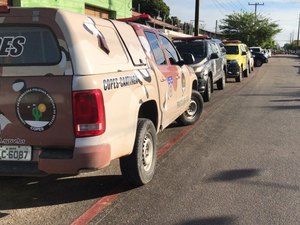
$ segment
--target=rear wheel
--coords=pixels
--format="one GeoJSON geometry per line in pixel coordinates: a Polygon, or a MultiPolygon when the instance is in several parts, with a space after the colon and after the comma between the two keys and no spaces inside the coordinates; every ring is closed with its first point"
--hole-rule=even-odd
{"type": "Polygon", "coordinates": [[[243,71],[244,78],[245,77],[249,77],[249,68],[251,67],[247,66],[246,70],[243,71]]]}
{"type": "Polygon", "coordinates": [[[241,82],[242,78],[242,75],[243,71],[241,66],[239,73],[239,76],[235,78],[236,82],[241,82]]]}
{"type": "Polygon", "coordinates": [[[212,86],[211,85],[211,80],[209,76],[208,77],[205,89],[203,96],[204,101],[206,102],[210,101],[212,91],[211,93],[211,90],[212,86]]]}
{"type": "Polygon", "coordinates": [[[203,109],[203,101],[202,97],[198,91],[194,90],[192,92],[191,101],[188,109],[176,120],[179,124],[184,125],[191,125],[195,123],[199,118],[202,113],[203,109]]]}
{"type": "Polygon", "coordinates": [[[134,186],[140,186],[145,184],[151,181],[154,175],[157,158],[156,154],[157,150],[157,141],[156,130],[152,122],[148,119],[139,119],[138,122],[135,142],[134,146],[133,151],[131,155],[120,158],[120,166],[122,174],[128,179],[128,182],[134,186]]]}
{"type": "Polygon", "coordinates": [[[261,59],[257,59],[256,61],[255,59],[255,66],[257,67],[261,67],[263,63],[261,59]]]}
{"type": "Polygon", "coordinates": [[[217,87],[219,90],[223,90],[225,86],[226,79],[225,75],[225,71],[223,69],[222,72],[222,78],[217,81],[217,87]]]}

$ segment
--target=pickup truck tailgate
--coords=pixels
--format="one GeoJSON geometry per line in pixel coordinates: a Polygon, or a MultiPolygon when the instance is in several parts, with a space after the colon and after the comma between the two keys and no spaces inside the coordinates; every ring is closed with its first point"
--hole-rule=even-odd
{"type": "Polygon", "coordinates": [[[74,130],[73,126],[71,88],[72,80],[72,76],[43,76],[21,77],[0,77],[0,145],[28,145],[34,148],[38,148],[57,149],[61,148],[66,149],[72,149],[74,146],[74,130]]]}

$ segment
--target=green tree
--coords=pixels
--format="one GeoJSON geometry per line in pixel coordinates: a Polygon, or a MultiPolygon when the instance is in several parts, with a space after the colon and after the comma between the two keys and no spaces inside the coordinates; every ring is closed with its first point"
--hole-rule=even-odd
{"type": "Polygon", "coordinates": [[[178,17],[174,16],[172,16],[168,18],[167,17],[166,22],[175,26],[179,26],[181,23],[181,22],[178,17]]]}
{"type": "Polygon", "coordinates": [[[159,16],[163,19],[167,19],[169,17],[170,13],[170,9],[163,0],[133,0],[132,2],[133,8],[134,6],[135,11],[139,11],[137,10],[140,9],[140,13],[146,13],[155,18],[158,16],[159,16]]]}
{"type": "Polygon", "coordinates": [[[224,35],[226,39],[236,39],[240,40],[245,43],[249,46],[260,46],[264,48],[272,48],[275,46],[275,42],[272,38],[281,31],[278,24],[272,22],[267,18],[260,15],[255,16],[254,13],[241,12],[243,13],[234,13],[226,16],[226,18],[222,20],[221,25],[219,26],[224,35]]]}

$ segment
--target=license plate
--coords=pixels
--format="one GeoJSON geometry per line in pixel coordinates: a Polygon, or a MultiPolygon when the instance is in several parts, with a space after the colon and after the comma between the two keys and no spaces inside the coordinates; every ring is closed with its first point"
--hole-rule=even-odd
{"type": "Polygon", "coordinates": [[[0,160],[5,161],[30,161],[32,157],[32,151],[31,146],[0,146],[0,160]]]}

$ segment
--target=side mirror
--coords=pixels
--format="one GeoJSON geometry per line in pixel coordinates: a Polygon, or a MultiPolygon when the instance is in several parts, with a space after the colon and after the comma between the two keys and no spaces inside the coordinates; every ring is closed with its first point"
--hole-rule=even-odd
{"type": "Polygon", "coordinates": [[[219,58],[218,54],[216,53],[212,53],[210,59],[215,59],[219,58]]]}
{"type": "Polygon", "coordinates": [[[172,65],[176,65],[177,63],[173,57],[172,57],[170,58],[169,59],[169,60],[172,65]]]}
{"type": "Polygon", "coordinates": [[[184,53],[182,54],[183,60],[183,64],[189,64],[187,65],[193,64],[195,63],[195,59],[193,54],[189,53],[184,53]]]}

